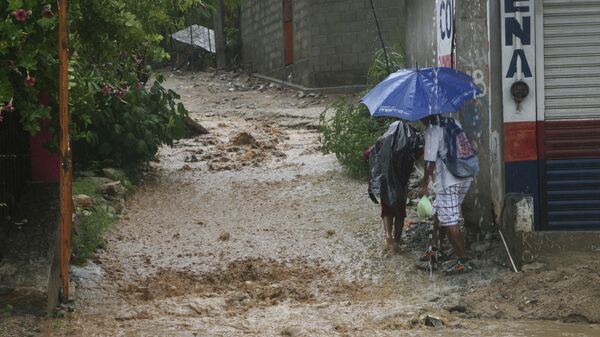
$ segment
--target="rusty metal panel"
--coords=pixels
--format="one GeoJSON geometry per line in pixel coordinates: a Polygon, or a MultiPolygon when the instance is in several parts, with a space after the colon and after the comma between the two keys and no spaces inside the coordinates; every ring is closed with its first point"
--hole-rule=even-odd
{"type": "Polygon", "coordinates": [[[293,39],[292,22],[287,22],[285,23],[284,24],[284,37],[285,43],[284,47],[285,51],[285,65],[288,65],[293,64],[294,60],[293,51],[293,39]]]}
{"type": "Polygon", "coordinates": [[[286,22],[291,22],[293,17],[293,11],[292,0],[283,0],[283,21],[286,22]]]}
{"type": "Polygon", "coordinates": [[[548,121],[544,123],[544,158],[549,159],[565,159],[588,158],[600,158],[600,120],[580,120],[578,121],[548,121]]]}

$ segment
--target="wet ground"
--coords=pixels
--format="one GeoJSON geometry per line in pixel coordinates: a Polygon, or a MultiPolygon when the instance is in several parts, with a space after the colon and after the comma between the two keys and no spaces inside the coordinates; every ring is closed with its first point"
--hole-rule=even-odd
{"type": "MultiPolygon", "coordinates": [[[[193,118],[209,130],[210,134],[180,141],[172,148],[162,148],[145,180],[130,200],[125,214],[108,236],[108,244],[93,260],[72,270],[76,311],[62,319],[37,320],[23,317],[23,335],[60,336],[557,336],[600,336],[600,328],[581,319],[569,324],[552,321],[529,321],[522,318],[547,318],[509,315],[494,318],[493,308],[478,308],[471,302],[486,301],[483,291],[494,292],[495,280],[510,277],[510,271],[500,264],[488,263],[470,274],[452,277],[435,274],[431,277],[414,265],[421,247],[413,242],[426,225],[407,221],[406,240],[411,242],[395,253],[382,249],[382,232],[378,207],[369,201],[364,183],[348,177],[332,155],[321,155],[316,128],[318,116],[331,97],[301,93],[258,82],[242,74],[175,74],[168,78],[168,85],[180,93],[193,118]]],[[[8,318],[3,325],[17,324],[8,318]]],[[[593,277],[584,282],[595,282],[593,277]]]]}

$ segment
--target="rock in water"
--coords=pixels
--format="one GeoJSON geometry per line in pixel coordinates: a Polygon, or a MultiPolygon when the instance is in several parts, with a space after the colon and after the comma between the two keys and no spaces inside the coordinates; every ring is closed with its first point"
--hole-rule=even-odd
{"type": "Polygon", "coordinates": [[[90,210],[93,208],[94,204],[94,200],[90,197],[86,195],[82,194],[78,194],[80,195],[76,195],[73,197],[73,201],[76,207],[81,207],[81,208],[86,210],[90,210]]]}
{"type": "Polygon", "coordinates": [[[442,320],[438,317],[433,316],[428,314],[420,316],[420,320],[424,325],[437,328],[445,326],[442,320]]]}
{"type": "Polygon", "coordinates": [[[250,134],[245,132],[241,132],[234,137],[231,142],[234,145],[240,146],[243,145],[251,145],[256,143],[256,139],[251,135],[250,134]]]}
{"type": "Polygon", "coordinates": [[[204,135],[209,133],[207,129],[206,129],[201,125],[195,121],[190,117],[185,117],[183,121],[188,130],[193,134],[191,135],[204,135]]]}

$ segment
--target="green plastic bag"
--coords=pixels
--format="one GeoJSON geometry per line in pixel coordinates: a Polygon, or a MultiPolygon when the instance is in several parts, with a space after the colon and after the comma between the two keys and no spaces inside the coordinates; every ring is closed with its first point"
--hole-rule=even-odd
{"type": "Polygon", "coordinates": [[[427,197],[428,196],[423,196],[420,200],[417,205],[417,214],[419,218],[419,219],[424,220],[430,218],[434,213],[433,207],[430,201],[427,197]]]}

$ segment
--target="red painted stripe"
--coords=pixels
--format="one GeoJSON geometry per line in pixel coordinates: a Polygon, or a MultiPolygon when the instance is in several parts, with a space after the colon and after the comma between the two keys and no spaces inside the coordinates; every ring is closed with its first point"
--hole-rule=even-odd
{"type": "Polygon", "coordinates": [[[537,128],[535,120],[534,122],[520,122],[504,123],[504,152],[505,162],[514,162],[532,160],[538,160],[537,133],[537,128]]]}
{"type": "Polygon", "coordinates": [[[450,54],[449,55],[439,56],[438,59],[438,66],[443,67],[452,67],[452,58],[450,54]]]}

